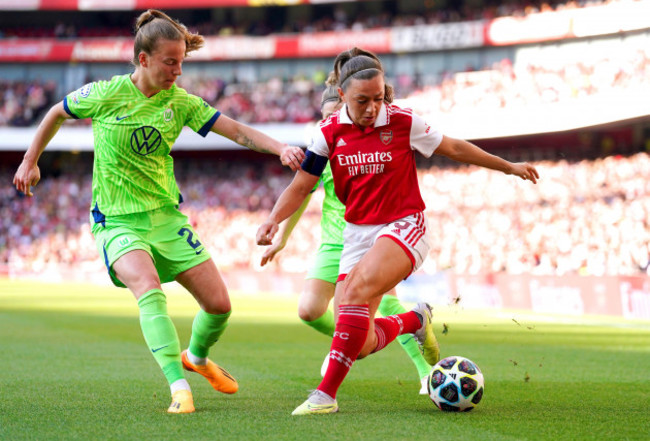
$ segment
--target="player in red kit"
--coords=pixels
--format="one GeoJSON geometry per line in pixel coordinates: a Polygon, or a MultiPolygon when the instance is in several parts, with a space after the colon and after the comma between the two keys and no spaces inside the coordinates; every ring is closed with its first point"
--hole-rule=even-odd
{"type": "Polygon", "coordinates": [[[303,404],[294,410],[293,415],[324,414],[338,411],[336,393],[355,360],[381,350],[399,335],[411,332],[421,345],[425,359],[431,364],[437,362],[440,354],[431,323],[431,308],[423,302],[407,313],[375,319],[374,315],[383,294],[420,267],[429,252],[429,235],[424,203],[420,194],[416,171],[415,151],[427,157],[435,153],[457,161],[501,171],[535,183],[539,176],[537,170],[528,163],[512,163],[484,151],[470,142],[446,136],[410,110],[392,105],[393,91],[385,82],[383,66],[375,54],[356,48],[340,53],[333,64],[343,107],[319,124],[314,133],[301,168],[277,201],[269,217],[257,230],[258,245],[270,245],[279,225],[299,207],[315,185],[328,160],[331,166],[336,194],[346,208],[345,216],[344,245],[335,293],[336,328],[329,354],[330,360],[326,373],[318,387],[303,404]]]}

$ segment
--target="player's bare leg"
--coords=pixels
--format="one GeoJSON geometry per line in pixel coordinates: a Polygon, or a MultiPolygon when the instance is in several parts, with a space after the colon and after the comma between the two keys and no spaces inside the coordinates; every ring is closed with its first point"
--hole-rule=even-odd
{"type": "Polygon", "coordinates": [[[412,266],[410,259],[396,243],[387,238],[379,238],[373,246],[347,276],[345,280],[337,284],[335,301],[338,306],[338,318],[330,352],[330,360],[325,376],[316,391],[300,406],[294,411],[293,415],[304,415],[312,413],[331,413],[337,411],[336,392],[354,362],[360,354],[366,355],[375,350],[382,344],[386,345],[402,331],[413,332],[422,326],[422,320],[415,314],[410,312],[396,318],[397,322],[392,325],[391,336],[382,331],[384,340],[380,343],[373,328],[372,335],[368,339],[371,326],[371,310],[373,317],[382,295],[410,273],[412,266]]]}
{"type": "Polygon", "coordinates": [[[298,310],[299,318],[306,324],[321,333],[331,337],[333,334],[335,326],[335,321],[333,313],[329,308],[329,304],[335,293],[335,284],[320,279],[314,278],[312,279],[307,279],[299,299],[298,310]]]}

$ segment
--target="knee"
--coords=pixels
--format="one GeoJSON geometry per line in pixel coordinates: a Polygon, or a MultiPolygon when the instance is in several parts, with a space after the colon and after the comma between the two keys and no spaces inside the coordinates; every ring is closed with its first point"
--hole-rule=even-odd
{"type": "Polygon", "coordinates": [[[203,310],[210,314],[216,315],[220,315],[230,313],[232,309],[229,301],[224,301],[220,302],[212,303],[203,305],[203,310]]]}
{"type": "Polygon", "coordinates": [[[309,322],[313,321],[321,317],[326,311],[320,311],[315,308],[311,305],[299,305],[298,310],[298,315],[301,320],[309,322]]]}
{"type": "Polygon", "coordinates": [[[369,283],[369,279],[366,275],[359,272],[355,272],[354,269],[348,275],[345,280],[345,284],[340,301],[341,304],[365,304],[369,302],[372,297],[368,289],[369,283]]]}
{"type": "Polygon", "coordinates": [[[138,298],[145,293],[155,289],[162,289],[161,283],[159,278],[156,273],[146,273],[131,277],[121,280],[136,296],[138,298]]]}
{"type": "Polygon", "coordinates": [[[217,315],[225,314],[231,312],[231,305],[229,297],[227,294],[223,295],[218,295],[216,294],[200,302],[200,306],[205,312],[210,314],[217,315]]]}
{"type": "Polygon", "coordinates": [[[306,287],[299,298],[298,307],[298,315],[301,320],[309,322],[313,321],[323,316],[326,312],[328,308],[330,298],[326,295],[316,289],[306,287]]]}

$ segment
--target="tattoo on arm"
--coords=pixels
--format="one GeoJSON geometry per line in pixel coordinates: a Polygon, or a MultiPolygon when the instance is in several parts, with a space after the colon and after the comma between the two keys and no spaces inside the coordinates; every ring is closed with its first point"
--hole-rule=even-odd
{"type": "Polygon", "coordinates": [[[267,149],[258,146],[251,138],[240,132],[238,138],[237,136],[237,141],[239,144],[244,146],[252,150],[262,153],[273,153],[273,152],[267,149]]]}

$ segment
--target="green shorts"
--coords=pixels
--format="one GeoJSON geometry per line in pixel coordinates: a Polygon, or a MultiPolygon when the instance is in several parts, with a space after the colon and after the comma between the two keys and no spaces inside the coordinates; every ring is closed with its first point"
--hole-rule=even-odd
{"type": "MultiPolygon", "coordinates": [[[[162,284],[175,280],[177,275],[211,258],[209,253],[188,221],[187,217],[174,206],[169,206],[146,212],[117,216],[106,216],[105,220],[92,224],[92,230],[99,253],[103,257],[111,279],[116,286],[125,287],[123,283],[118,280],[112,267],[116,260],[128,252],[135,250],[145,250],[152,258],[162,284]]],[[[94,222],[91,214],[91,224],[94,222]]]]}
{"type": "Polygon", "coordinates": [[[309,270],[306,279],[317,279],[336,284],[339,273],[339,264],[343,248],[343,244],[332,244],[322,243],[317,252],[314,264],[309,270]]]}

